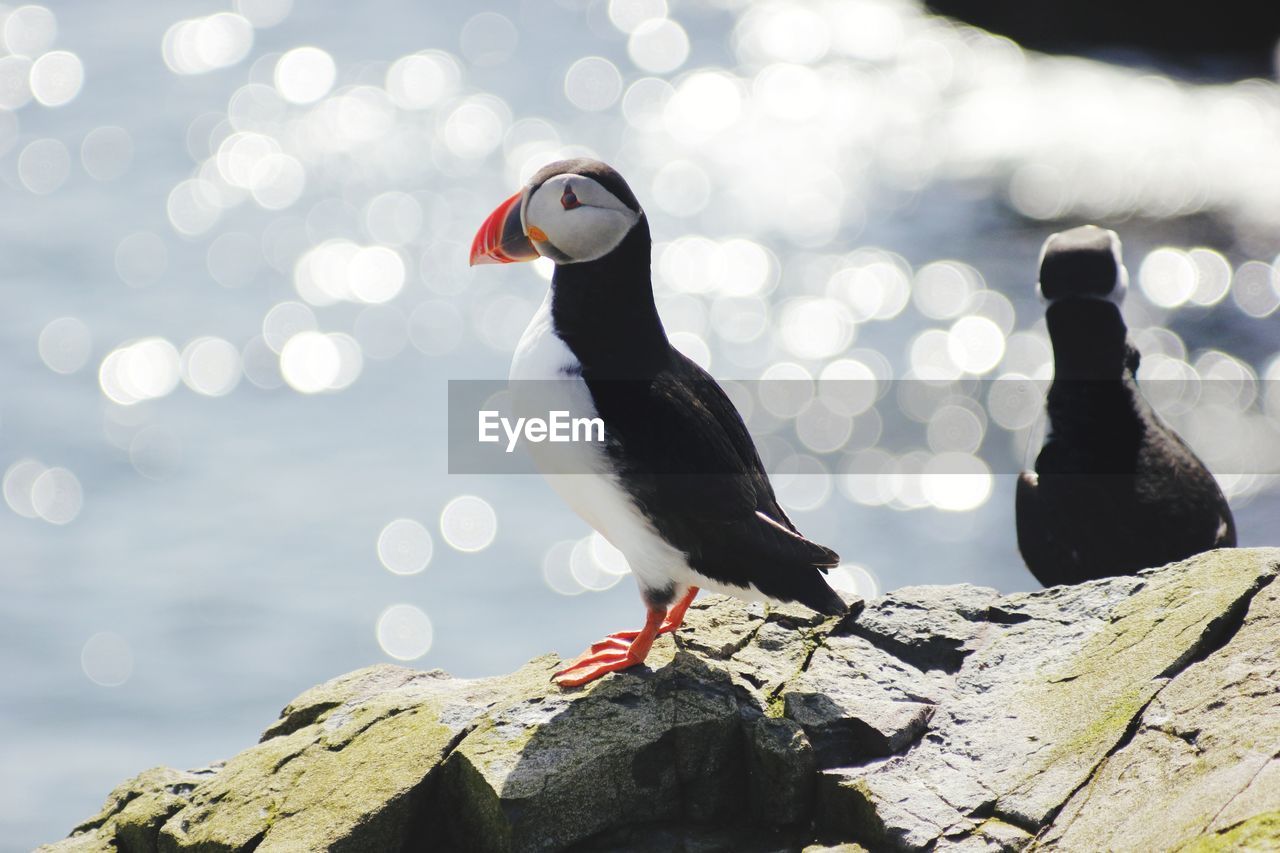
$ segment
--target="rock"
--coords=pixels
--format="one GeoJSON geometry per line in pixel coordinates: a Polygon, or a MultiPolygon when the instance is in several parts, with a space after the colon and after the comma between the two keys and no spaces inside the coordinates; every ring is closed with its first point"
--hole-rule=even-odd
{"type": "Polygon", "coordinates": [[[958,669],[984,628],[986,612],[999,596],[996,590],[964,584],[950,587],[907,587],[888,594],[875,607],[864,612],[851,628],[852,632],[922,670],[941,670],[950,674],[958,669]]]}
{"type": "Polygon", "coordinates": [[[754,812],[768,825],[792,825],[806,821],[811,811],[816,765],[814,750],[801,726],[791,719],[759,716],[746,728],[749,798],[754,812]]]}
{"type": "Polygon", "coordinates": [[[342,676],[305,692],[287,706],[259,743],[220,765],[196,771],[151,769],[113,791],[101,812],[45,851],[96,853],[174,853],[178,851],[655,850],[664,851],[905,850],[976,851],[1139,849],[1271,849],[1280,844],[1280,639],[1280,549],[1218,551],[1141,574],[1005,597],[974,586],[901,589],[840,620],[710,596],[691,608],[686,628],[655,643],[647,668],[615,674],[578,689],[561,690],[548,681],[559,662],[548,655],[504,677],[470,680],[382,665],[342,676]]]}
{"type": "Polygon", "coordinates": [[[1280,659],[1276,656],[1280,627],[1280,584],[1271,584],[1255,596],[1229,644],[1184,669],[1152,699],[1140,716],[1133,737],[1109,757],[1067,803],[1044,842],[1049,849],[1152,849],[1173,836],[1189,840],[1204,832],[1235,850],[1244,836],[1239,828],[1251,820],[1271,813],[1272,843],[1280,810],[1280,659]],[[1105,812],[1089,806],[1096,799],[1109,804],[1105,812]]]}
{"type": "Polygon", "coordinates": [[[1009,37],[1029,48],[1043,51],[1131,57],[1133,50],[1156,54],[1165,62],[1187,69],[1204,69],[1207,57],[1239,76],[1271,76],[1276,33],[1280,31],[1280,8],[1276,4],[1251,0],[1221,0],[1210,13],[1200,4],[1182,3],[1163,4],[1158,11],[1140,4],[1110,3],[1105,0],[1044,0],[1031,6],[1018,0],[925,0],[928,9],[1009,37]]]}

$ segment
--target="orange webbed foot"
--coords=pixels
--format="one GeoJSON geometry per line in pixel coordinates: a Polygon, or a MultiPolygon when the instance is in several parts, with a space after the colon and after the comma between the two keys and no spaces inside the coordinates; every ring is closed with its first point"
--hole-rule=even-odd
{"type": "Polygon", "coordinates": [[[643,659],[634,659],[629,651],[615,651],[606,649],[594,654],[589,653],[577,659],[567,667],[553,674],[552,680],[561,687],[574,687],[583,685],[608,673],[632,667],[643,663],[643,659]]]}
{"type": "Polygon", "coordinates": [[[644,662],[655,638],[660,634],[674,632],[682,624],[685,613],[698,591],[696,587],[691,589],[669,610],[651,607],[644,629],[616,632],[589,647],[589,649],[553,675],[552,680],[561,687],[581,686],[606,674],[635,666],[644,662]]]}

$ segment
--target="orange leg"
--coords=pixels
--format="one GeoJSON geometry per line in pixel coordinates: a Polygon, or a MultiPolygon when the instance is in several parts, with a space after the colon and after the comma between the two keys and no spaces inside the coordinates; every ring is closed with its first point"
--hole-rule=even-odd
{"type": "MultiPolygon", "coordinates": [[[[681,627],[686,613],[699,591],[698,587],[690,587],[685,595],[670,608],[667,612],[665,620],[658,630],[658,634],[672,633],[681,627]]],[[[631,630],[616,632],[609,635],[609,639],[632,640],[642,632],[631,630]]]]}
{"type": "Polygon", "coordinates": [[[668,611],[657,608],[649,608],[645,627],[638,631],[617,632],[590,647],[587,652],[553,675],[553,681],[563,687],[579,686],[609,673],[643,663],[654,641],[659,634],[672,632],[679,628],[690,605],[698,592],[697,587],[691,587],[683,598],[668,611]]]}

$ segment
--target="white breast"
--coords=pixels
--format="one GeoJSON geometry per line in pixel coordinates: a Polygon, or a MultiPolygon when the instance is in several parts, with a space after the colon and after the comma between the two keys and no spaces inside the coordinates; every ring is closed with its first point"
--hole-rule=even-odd
{"type": "MultiPolygon", "coordinates": [[[[620,485],[602,445],[589,442],[575,442],[564,444],[524,443],[543,477],[577,514],[625,554],[641,588],[664,589],[672,585],[683,586],[696,581],[681,552],[663,540],[620,485]]],[[[547,417],[551,411],[568,411],[572,417],[598,417],[587,384],[578,376],[579,362],[567,345],[554,332],[551,315],[551,296],[550,292],[531,321],[515,351],[510,373],[513,413],[518,417],[547,417]]]]}

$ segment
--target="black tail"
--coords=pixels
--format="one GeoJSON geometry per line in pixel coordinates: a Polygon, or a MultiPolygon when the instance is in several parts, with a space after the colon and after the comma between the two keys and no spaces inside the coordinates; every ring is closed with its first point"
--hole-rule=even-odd
{"type": "Polygon", "coordinates": [[[801,603],[813,610],[828,616],[842,616],[848,612],[848,606],[828,584],[820,571],[814,571],[808,576],[812,579],[795,599],[801,603]]]}

